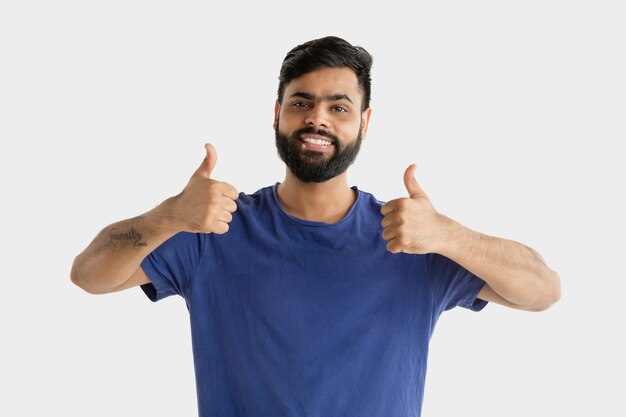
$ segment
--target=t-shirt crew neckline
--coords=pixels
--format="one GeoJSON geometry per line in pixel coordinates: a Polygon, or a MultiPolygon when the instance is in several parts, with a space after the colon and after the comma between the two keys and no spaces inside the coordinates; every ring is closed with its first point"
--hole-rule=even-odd
{"type": "Polygon", "coordinates": [[[337,226],[342,224],[350,219],[355,211],[358,205],[361,200],[361,194],[356,185],[350,188],[355,191],[357,196],[355,201],[352,205],[349,210],[346,214],[340,221],[335,223],[331,223],[312,221],[307,220],[299,218],[290,214],[284,210],[278,198],[276,190],[280,182],[276,182],[272,188],[272,192],[275,203],[280,212],[289,219],[295,222],[302,224],[306,226],[319,227],[328,227],[337,226]]]}

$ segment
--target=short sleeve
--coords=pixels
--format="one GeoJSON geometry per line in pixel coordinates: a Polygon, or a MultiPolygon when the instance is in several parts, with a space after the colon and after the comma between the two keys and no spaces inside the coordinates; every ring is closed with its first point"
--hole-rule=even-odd
{"type": "Polygon", "coordinates": [[[436,298],[441,312],[459,306],[475,311],[480,311],[487,305],[487,301],[476,298],[479,292],[485,284],[483,280],[452,260],[440,254],[431,253],[426,255],[427,268],[430,278],[432,279],[436,298]]]}
{"type": "Polygon", "coordinates": [[[141,288],[150,300],[155,302],[171,295],[179,295],[184,298],[187,290],[199,263],[206,240],[206,234],[200,234],[180,232],[163,243],[142,261],[141,266],[151,283],[141,285],[141,288]]]}

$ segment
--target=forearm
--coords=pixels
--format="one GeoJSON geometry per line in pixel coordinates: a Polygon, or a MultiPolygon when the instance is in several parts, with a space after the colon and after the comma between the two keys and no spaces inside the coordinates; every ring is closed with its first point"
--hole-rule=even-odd
{"type": "Polygon", "coordinates": [[[122,284],[128,280],[140,265],[143,259],[165,241],[176,234],[178,230],[168,215],[169,199],[153,210],[139,216],[112,224],[104,228],[81,254],[76,257],[72,266],[71,276],[72,282],[90,293],[98,293],[105,292],[122,284]]]}
{"type": "Polygon", "coordinates": [[[469,229],[450,219],[450,237],[438,252],[453,260],[484,280],[491,288],[495,292],[513,304],[533,309],[545,309],[557,301],[560,296],[560,280],[558,274],[549,268],[539,253],[532,249],[518,242],[486,235],[469,229]]]}

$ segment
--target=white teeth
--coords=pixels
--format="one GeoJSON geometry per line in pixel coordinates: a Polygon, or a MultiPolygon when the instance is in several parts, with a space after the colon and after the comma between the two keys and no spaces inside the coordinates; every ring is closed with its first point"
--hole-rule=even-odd
{"type": "Polygon", "coordinates": [[[305,142],[320,145],[324,145],[326,146],[331,144],[331,142],[319,139],[316,139],[305,137],[301,139],[305,142]]]}

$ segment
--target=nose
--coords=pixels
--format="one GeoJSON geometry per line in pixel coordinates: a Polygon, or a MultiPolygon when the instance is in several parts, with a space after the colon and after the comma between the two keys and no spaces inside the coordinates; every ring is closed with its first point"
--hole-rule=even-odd
{"type": "Polygon", "coordinates": [[[327,130],[330,126],[328,115],[325,109],[321,106],[314,106],[307,114],[305,119],[305,123],[310,126],[327,128],[327,130]]]}

